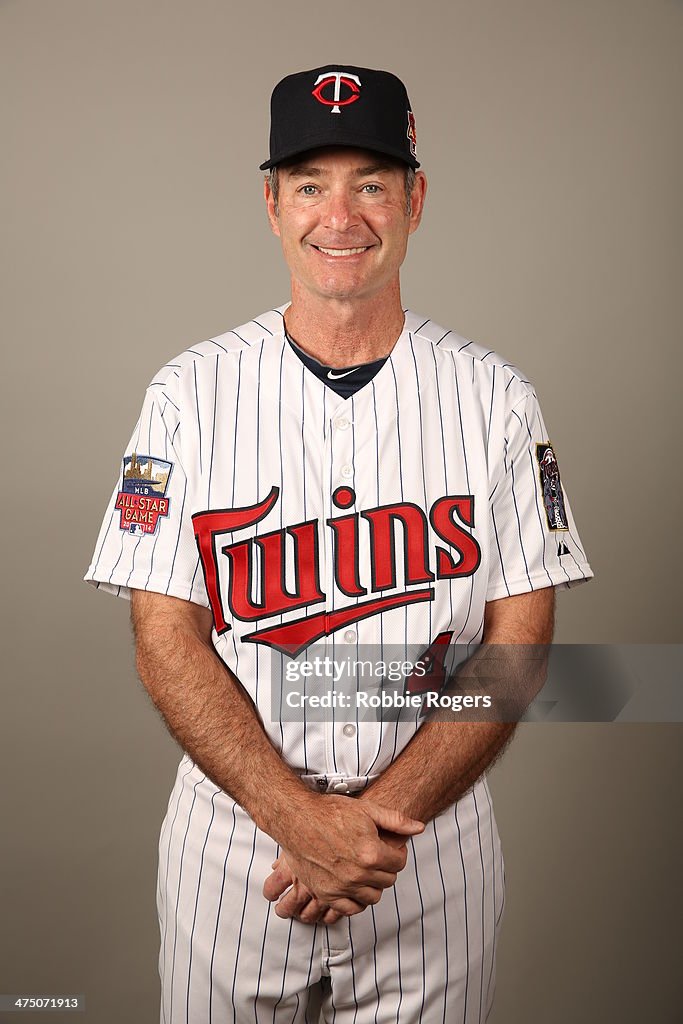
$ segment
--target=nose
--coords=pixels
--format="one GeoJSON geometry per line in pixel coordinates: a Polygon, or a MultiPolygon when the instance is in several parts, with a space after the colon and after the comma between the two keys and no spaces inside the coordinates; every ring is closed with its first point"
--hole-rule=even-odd
{"type": "Polygon", "coordinates": [[[341,231],[346,231],[360,223],[360,219],[353,195],[345,189],[331,190],[325,206],[323,219],[325,226],[332,230],[341,231]]]}

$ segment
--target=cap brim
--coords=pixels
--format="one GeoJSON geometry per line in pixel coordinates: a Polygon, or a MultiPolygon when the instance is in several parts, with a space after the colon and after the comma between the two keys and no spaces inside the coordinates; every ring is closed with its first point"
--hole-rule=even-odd
{"type": "Polygon", "coordinates": [[[403,151],[378,143],[374,140],[361,140],[358,135],[343,136],[336,132],[333,137],[318,137],[307,141],[305,147],[300,145],[293,149],[279,152],[259,166],[259,170],[268,170],[277,165],[296,156],[316,149],[332,147],[357,148],[379,153],[390,156],[415,169],[420,168],[420,163],[413,157],[408,155],[403,151]]]}

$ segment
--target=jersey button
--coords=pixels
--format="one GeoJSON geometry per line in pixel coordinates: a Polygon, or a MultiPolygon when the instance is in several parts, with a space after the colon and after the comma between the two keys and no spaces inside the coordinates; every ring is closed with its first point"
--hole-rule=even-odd
{"type": "Polygon", "coordinates": [[[343,728],[343,732],[344,736],[349,737],[353,737],[356,732],[356,727],[348,722],[343,728]]]}
{"type": "Polygon", "coordinates": [[[333,790],[335,793],[344,794],[348,793],[349,787],[347,783],[343,782],[339,782],[333,785],[333,790]]]}
{"type": "Polygon", "coordinates": [[[345,642],[349,643],[353,643],[357,640],[357,635],[355,631],[351,629],[345,631],[343,635],[345,642]]]}
{"type": "Polygon", "coordinates": [[[342,477],[349,479],[353,476],[353,468],[350,464],[345,464],[341,469],[341,473],[342,477]]]}
{"type": "Polygon", "coordinates": [[[335,427],[340,430],[346,430],[350,426],[350,422],[347,418],[342,416],[335,421],[335,427]]]}

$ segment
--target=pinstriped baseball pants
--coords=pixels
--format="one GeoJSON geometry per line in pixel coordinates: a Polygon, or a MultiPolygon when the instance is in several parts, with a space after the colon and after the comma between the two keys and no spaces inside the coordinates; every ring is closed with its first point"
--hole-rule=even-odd
{"type": "Polygon", "coordinates": [[[336,1024],[484,1024],[491,1009],[495,984],[495,955],[504,905],[504,866],[497,828],[485,778],[452,807],[428,824],[424,833],[409,840],[407,865],[376,905],[329,927],[279,919],[260,891],[279,848],[230,797],[214,786],[187,757],[182,760],[160,835],[157,902],[160,928],[161,1023],[168,1024],[315,1024],[321,1019],[336,1024]]]}

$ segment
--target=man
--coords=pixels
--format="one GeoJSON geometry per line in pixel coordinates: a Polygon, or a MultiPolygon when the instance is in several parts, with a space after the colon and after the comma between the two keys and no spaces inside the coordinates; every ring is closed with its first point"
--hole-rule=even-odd
{"type": "MultiPolygon", "coordinates": [[[[277,661],[323,650],[336,663],[364,650],[429,652],[466,644],[471,666],[494,645],[544,645],[552,638],[554,589],[592,576],[556,473],[550,510],[544,476],[552,451],[533,388],[509,362],[401,307],[399,276],[409,237],[420,225],[427,185],[416,157],[415,122],[403,83],[386,72],[336,65],[288,76],[273,91],[266,211],[291,273],[291,303],[188,350],[165,366],[150,384],[86,579],[132,600],[138,673],[184,752],[160,834],[158,899],[163,1022],[314,1021],[320,1001],[326,1021],[483,1022],[493,999],[496,941],[503,910],[505,873],[485,773],[512,734],[509,722],[406,715],[285,715],[276,675],[277,661]]],[[[306,682],[308,698],[330,687],[320,675],[306,682]]]]}

